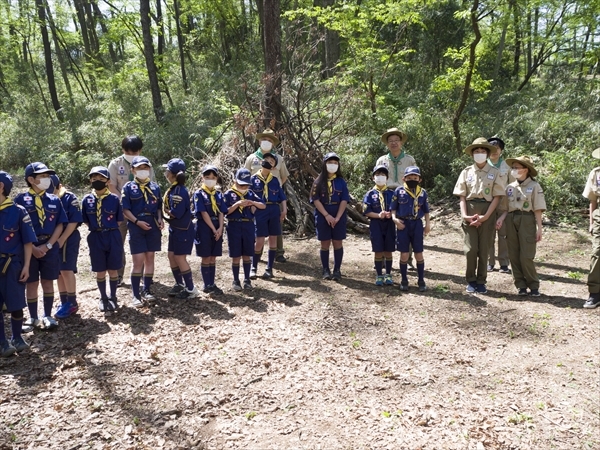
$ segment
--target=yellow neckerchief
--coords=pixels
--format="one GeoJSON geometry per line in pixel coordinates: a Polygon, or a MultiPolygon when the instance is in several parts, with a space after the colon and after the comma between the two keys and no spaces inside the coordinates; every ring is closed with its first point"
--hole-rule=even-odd
{"type": "Polygon", "coordinates": [[[30,188],[28,191],[28,193],[34,196],[36,209],[38,214],[40,225],[43,229],[46,216],[45,215],[45,211],[43,205],[42,197],[46,191],[41,191],[37,194],[34,189],[30,188]]]}
{"type": "Polygon", "coordinates": [[[13,205],[14,205],[14,201],[7,197],[1,204],[0,202],[0,211],[1,211],[13,205]]]}
{"type": "Polygon", "coordinates": [[[155,200],[157,200],[157,198],[152,191],[148,186],[151,182],[150,178],[145,179],[144,181],[140,181],[139,179],[135,178],[135,180],[139,186],[144,196],[144,197],[146,204],[150,204],[148,202],[148,194],[155,200]]]}
{"type": "Polygon", "coordinates": [[[92,190],[92,193],[96,199],[96,208],[97,226],[102,229],[102,223],[101,219],[102,215],[102,203],[103,199],[110,195],[110,190],[106,187],[103,192],[99,195],[97,194],[96,190],[92,190]]]}
{"type": "MultiPolygon", "coordinates": [[[[232,186],[231,189],[234,192],[239,196],[241,200],[244,200],[246,194],[242,194],[235,186],[232,186]]],[[[244,212],[243,211],[243,207],[241,206],[238,208],[240,213],[244,212]]]]}
{"type": "Polygon", "coordinates": [[[331,199],[333,191],[333,181],[336,177],[335,173],[332,177],[328,177],[327,181],[328,185],[328,190],[329,202],[331,202],[331,199]]]}
{"type": "Polygon", "coordinates": [[[381,186],[375,185],[374,189],[378,191],[381,208],[382,211],[386,211],[385,198],[384,193],[387,189],[386,185],[381,186]]]}
{"type": "Polygon", "coordinates": [[[413,206],[413,211],[414,209],[413,216],[417,217],[419,208],[418,202],[418,199],[420,195],[422,190],[420,185],[417,185],[414,195],[410,189],[407,185],[408,184],[404,183],[404,188],[407,193],[414,199],[413,206]]]}
{"type": "Polygon", "coordinates": [[[171,191],[178,183],[179,182],[175,181],[170,186],[163,197],[163,206],[162,204],[163,210],[163,215],[167,217],[170,217],[170,206],[168,201],[169,199],[169,195],[171,191]]]}
{"type": "Polygon", "coordinates": [[[270,171],[266,178],[262,176],[262,171],[260,168],[255,174],[264,184],[263,193],[264,197],[264,201],[267,202],[268,200],[268,183],[273,179],[273,175],[270,171]]]}
{"type": "Polygon", "coordinates": [[[215,215],[218,215],[218,207],[216,201],[216,192],[217,192],[216,188],[210,189],[203,183],[200,188],[209,195],[211,203],[212,209],[215,215]]]}

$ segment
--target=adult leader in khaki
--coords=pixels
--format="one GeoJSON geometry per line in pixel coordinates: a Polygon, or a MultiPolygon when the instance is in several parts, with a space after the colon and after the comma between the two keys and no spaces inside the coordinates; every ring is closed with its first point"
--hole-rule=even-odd
{"type": "Polygon", "coordinates": [[[388,170],[388,174],[387,187],[394,189],[404,184],[403,180],[405,169],[410,166],[417,166],[415,160],[412,156],[405,153],[403,147],[407,140],[408,136],[397,128],[390,128],[381,137],[381,141],[388,147],[388,153],[380,157],[374,166],[384,165],[388,170]]]}

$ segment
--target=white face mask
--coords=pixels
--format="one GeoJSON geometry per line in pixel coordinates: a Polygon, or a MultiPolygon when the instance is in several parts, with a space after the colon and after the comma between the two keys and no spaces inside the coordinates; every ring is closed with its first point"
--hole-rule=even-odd
{"type": "Polygon", "coordinates": [[[522,176],[523,176],[526,170],[527,169],[511,169],[511,176],[516,179],[518,179],[522,176]]]}
{"type": "Polygon", "coordinates": [[[37,184],[37,188],[43,191],[44,191],[48,189],[52,183],[51,179],[49,178],[43,178],[39,180],[39,184],[37,184]]]}
{"type": "Polygon", "coordinates": [[[203,183],[208,189],[212,189],[216,186],[217,182],[217,180],[215,179],[204,179],[203,183]]]}
{"type": "Polygon", "coordinates": [[[137,179],[142,180],[142,181],[148,179],[150,175],[150,171],[148,170],[137,170],[135,175],[137,179]]]}
{"type": "Polygon", "coordinates": [[[268,152],[273,148],[273,143],[268,140],[262,140],[260,143],[261,150],[268,152]]]}
{"type": "Polygon", "coordinates": [[[487,157],[488,158],[486,153],[474,153],[473,156],[475,163],[480,164],[481,164],[487,161],[487,157]]]}
{"type": "Polygon", "coordinates": [[[328,173],[333,174],[335,174],[338,170],[339,165],[337,164],[326,164],[326,166],[328,173]]]}
{"type": "Polygon", "coordinates": [[[377,186],[382,186],[386,185],[387,179],[387,177],[382,175],[380,175],[374,177],[374,180],[377,186]]]}
{"type": "Polygon", "coordinates": [[[124,158],[131,164],[133,160],[136,156],[137,155],[132,155],[124,154],[124,158]]]}

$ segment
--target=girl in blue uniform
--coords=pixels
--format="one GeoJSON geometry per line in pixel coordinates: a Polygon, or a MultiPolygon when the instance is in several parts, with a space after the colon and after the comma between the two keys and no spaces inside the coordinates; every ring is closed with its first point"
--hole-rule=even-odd
{"type": "Polygon", "coordinates": [[[183,299],[199,297],[199,292],[194,285],[191,269],[186,257],[191,254],[194,242],[195,228],[192,219],[190,195],[185,185],[186,175],[186,165],[180,158],[173,158],[164,166],[165,176],[171,185],[163,198],[163,217],[169,224],[168,256],[172,272],[176,283],[168,295],[183,299]]]}
{"type": "Polygon", "coordinates": [[[349,200],[349,194],[346,182],[343,177],[340,167],[340,157],[335,153],[331,152],[324,156],[321,174],[315,179],[311,191],[310,202],[314,204],[315,225],[318,239],[321,244],[320,256],[322,265],[322,277],[327,280],[332,279],[337,281],[342,278],[341,267],[343,256],[343,241],[346,237],[346,224],[347,220],[346,207],[349,200]],[[332,276],[329,266],[329,250],[333,242],[334,254],[334,267],[332,276]]]}
{"type": "Polygon", "coordinates": [[[236,172],[234,185],[224,195],[228,218],[227,231],[229,251],[229,255],[232,260],[232,270],[234,280],[232,286],[235,291],[243,290],[239,279],[240,267],[240,259],[243,259],[244,282],[243,289],[253,289],[250,279],[251,259],[254,253],[255,243],[255,229],[253,208],[265,210],[266,206],[254,192],[249,189],[251,182],[251,172],[245,168],[241,168],[236,172]]]}
{"type": "Polygon", "coordinates": [[[283,189],[278,179],[270,173],[277,165],[277,157],[270,153],[266,153],[263,157],[261,164],[261,169],[254,174],[251,179],[252,183],[251,188],[266,206],[265,210],[257,210],[255,213],[255,220],[256,240],[250,275],[250,279],[256,279],[257,266],[263,251],[265,239],[268,235],[269,242],[268,261],[263,278],[268,279],[273,278],[273,267],[275,259],[277,255],[277,239],[282,233],[282,229],[281,224],[287,213],[287,199],[283,189]]]}
{"type": "Polygon", "coordinates": [[[0,313],[0,356],[7,357],[15,353],[27,350],[29,346],[22,337],[23,311],[26,305],[25,296],[25,283],[29,276],[29,270],[33,247],[33,243],[37,240],[36,235],[29,216],[24,208],[17,205],[8,197],[13,185],[12,178],[7,172],[0,171],[0,230],[0,312],[4,307],[11,315],[11,325],[12,337],[10,341],[6,339],[4,317],[0,313]]]}
{"type": "Polygon", "coordinates": [[[134,180],[127,183],[123,188],[122,197],[123,213],[128,222],[129,239],[132,258],[131,284],[132,288],[132,306],[138,308],[143,307],[145,303],[154,302],[155,298],[152,294],[150,289],[153,279],[155,260],[155,252],[161,250],[161,231],[164,227],[162,216],[162,198],[159,185],[150,180],[150,170],[152,166],[149,160],[142,156],[136,156],[132,162],[132,171],[134,175],[134,180]],[[139,291],[143,276],[143,291],[139,291]]]}
{"type": "Polygon", "coordinates": [[[118,226],[124,221],[120,198],[109,190],[110,173],[107,168],[100,166],[93,167],[88,175],[93,191],[82,199],[82,208],[83,222],[88,225],[89,231],[87,239],[90,255],[92,271],[96,273],[97,284],[100,293],[99,310],[107,315],[119,309],[116,294],[119,280],[118,271],[123,266],[122,247],[122,242],[118,226]],[[110,298],[106,293],[106,275],[107,271],[110,278],[109,284],[110,288],[110,298]]]}
{"type": "Polygon", "coordinates": [[[59,290],[61,305],[55,312],[54,316],[58,319],[65,319],[79,310],[76,295],[76,283],[77,263],[80,246],[81,237],[78,228],[83,221],[81,210],[80,203],[76,195],[65,188],[62,184],[58,175],[54,174],[50,176],[52,183],[52,192],[60,199],[68,219],[68,222],[65,227],[57,242],[60,250],[60,273],[57,282],[59,290]]]}
{"type": "Polygon", "coordinates": [[[370,219],[370,237],[374,254],[375,266],[377,274],[375,284],[378,286],[389,285],[393,285],[393,281],[391,273],[393,260],[393,254],[395,247],[396,228],[391,217],[391,207],[394,191],[387,186],[388,173],[388,168],[382,164],[374,168],[373,172],[374,188],[367,192],[363,200],[364,208],[364,215],[370,219]],[[385,256],[385,277],[383,274],[383,259],[385,256]]]}
{"type": "Polygon", "coordinates": [[[201,188],[195,192],[193,197],[194,213],[197,219],[196,230],[196,254],[201,257],[201,273],[204,284],[203,292],[215,295],[223,294],[222,290],[216,286],[215,280],[216,274],[216,258],[222,255],[223,232],[224,226],[224,215],[227,211],[222,192],[216,189],[220,172],[215,166],[207,165],[202,170],[203,178],[201,188]]]}

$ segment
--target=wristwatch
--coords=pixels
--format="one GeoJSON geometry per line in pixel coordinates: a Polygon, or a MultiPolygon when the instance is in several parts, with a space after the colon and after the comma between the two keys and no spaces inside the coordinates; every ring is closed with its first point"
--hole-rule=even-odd
{"type": "Polygon", "coordinates": [[[49,243],[46,243],[46,247],[49,249],[47,250],[51,250],[53,248],[53,244],[49,243]]]}

